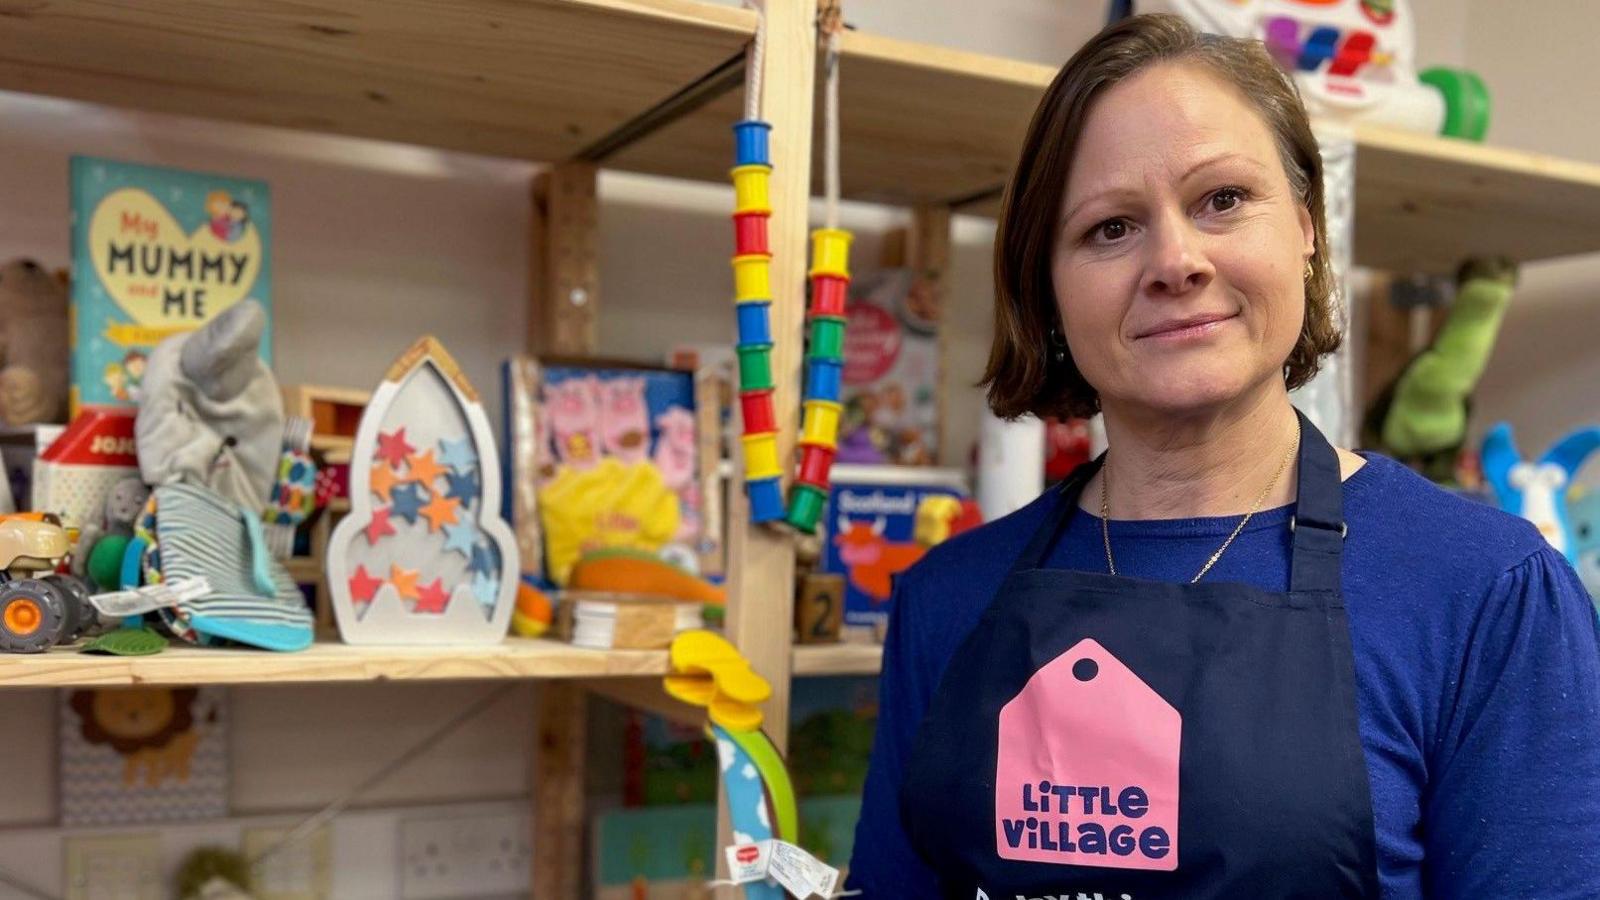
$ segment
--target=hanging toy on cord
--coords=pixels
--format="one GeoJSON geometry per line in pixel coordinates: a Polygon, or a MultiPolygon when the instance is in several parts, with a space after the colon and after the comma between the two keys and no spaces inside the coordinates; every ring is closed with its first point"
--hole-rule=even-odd
{"type": "Polygon", "coordinates": [[[731,171],[736,194],[735,225],[736,251],[733,262],[738,329],[739,389],[746,484],[753,522],[775,522],[783,517],[782,472],[777,449],[771,359],[772,339],[770,325],[771,288],[768,225],[771,214],[768,186],[771,172],[768,141],[771,125],[752,116],[734,126],[736,141],[736,165],[731,171]]]}
{"type": "Polygon", "coordinates": [[[808,311],[809,346],[806,358],[806,376],[801,437],[800,471],[790,493],[787,523],[804,533],[814,533],[828,497],[829,474],[836,453],[838,426],[842,410],[841,391],[845,326],[844,308],[849,284],[848,256],[852,234],[830,226],[812,232],[811,304],[808,311]]]}
{"type": "Polygon", "coordinates": [[[829,474],[836,452],[839,420],[842,412],[841,389],[846,322],[845,307],[850,279],[848,260],[852,234],[838,227],[839,161],[838,68],[840,18],[835,4],[824,18],[821,26],[826,38],[824,115],[825,119],[824,142],[826,226],[812,232],[811,304],[807,314],[810,328],[801,436],[801,456],[799,473],[790,495],[786,522],[807,535],[815,532],[828,497],[829,474]]]}

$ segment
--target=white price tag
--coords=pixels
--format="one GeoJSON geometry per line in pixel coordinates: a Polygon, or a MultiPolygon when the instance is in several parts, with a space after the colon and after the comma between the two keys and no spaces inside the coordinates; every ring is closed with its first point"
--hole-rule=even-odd
{"type": "Polygon", "coordinates": [[[211,592],[209,582],[201,575],[126,590],[95,594],[89,597],[90,604],[103,615],[114,618],[141,614],[176,607],[181,603],[200,598],[211,592]]]}
{"type": "Polygon", "coordinates": [[[839,875],[838,870],[819,861],[806,851],[792,844],[779,840],[772,840],[767,874],[798,898],[804,898],[814,893],[824,898],[831,897],[839,875]]]}
{"type": "Polygon", "coordinates": [[[767,879],[770,854],[770,840],[751,843],[731,845],[725,849],[731,881],[740,884],[767,879]]]}

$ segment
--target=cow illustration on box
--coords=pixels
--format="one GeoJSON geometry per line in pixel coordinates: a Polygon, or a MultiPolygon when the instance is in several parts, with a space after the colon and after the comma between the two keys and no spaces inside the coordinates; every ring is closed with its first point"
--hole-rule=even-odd
{"type": "Polygon", "coordinates": [[[830,493],[830,518],[822,571],[845,575],[844,621],[846,625],[871,626],[887,620],[894,577],[915,563],[931,546],[978,523],[974,505],[959,491],[943,484],[873,484],[845,482],[835,484],[830,493]]]}

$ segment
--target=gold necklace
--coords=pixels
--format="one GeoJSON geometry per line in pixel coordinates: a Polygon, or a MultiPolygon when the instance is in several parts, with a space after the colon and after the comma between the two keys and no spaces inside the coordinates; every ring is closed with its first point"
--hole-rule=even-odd
{"type": "MultiPolygon", "coordinates": [[[[1278,481],[1298,447],[1298,438],[1285,454],[1272,478],[1257,497],[1251,508],[1223,543],[1191,580],[1190,584],[1197,583],[1215,564],[1247,525],[1278,481]]],[[[1101,499],[1101,515],[1102,533],[1108,568],[1111,575],[1117,575],[1109,538],[1109,503],[1108,496],[1109,458],[1102,470],[1101,499]]]]}

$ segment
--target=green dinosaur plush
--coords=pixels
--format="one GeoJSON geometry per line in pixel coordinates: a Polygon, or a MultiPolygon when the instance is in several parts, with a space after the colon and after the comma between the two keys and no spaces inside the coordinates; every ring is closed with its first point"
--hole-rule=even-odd
{"type": "Polygon", "coordinates": [[[1413,359],[1370,409],[1363,428],[1363,442],[1411,465],[1436,482],[1453,483],[1456,459],[1465,440],[1471,395],[1481,379],[1513,295],[1517,274],[1516,264],[1504,258],[1470,259],[1458,270],[1456,298],[1433,342],[1413,359]]]}

